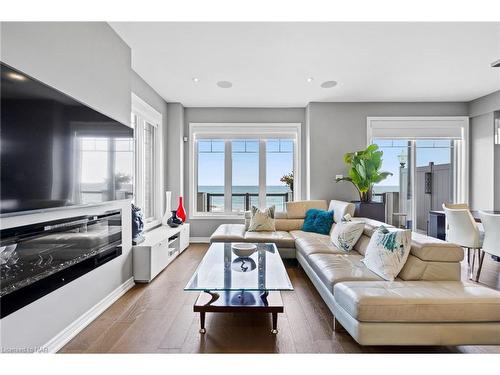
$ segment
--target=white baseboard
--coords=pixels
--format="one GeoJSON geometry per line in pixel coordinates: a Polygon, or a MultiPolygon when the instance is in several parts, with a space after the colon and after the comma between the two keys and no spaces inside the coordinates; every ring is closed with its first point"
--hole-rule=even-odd
{"type": "Polygon", "coordinates": [[[210,242],[210,238],[208,237],[190,237],[190,243],[208,243],[210,242]]]}
{"type": "Polygon", "coordinates": [[[50,353],[55,353],[59,350],[94,320],[103,312],[130,289],[135,285],[133,277],[132,277],[119,286],[95,305],[82,315],[53,338],[46,343],[42,348],[50,353]]]}

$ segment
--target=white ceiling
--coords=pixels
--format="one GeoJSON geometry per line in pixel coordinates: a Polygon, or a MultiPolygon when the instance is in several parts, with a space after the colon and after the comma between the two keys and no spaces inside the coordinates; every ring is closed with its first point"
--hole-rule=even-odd
{"type": "Polygon", "coordinates": [[[491,68],[490,64],[500,58],[500,23],[227,23],[113,22],[111,26],[131,48],[133,69],[168,102],[180,102],[187,106],[241,106],[246,107],[269,106],[303,106],[312,101],[469,101],[500,89],[500,68],[491,68]],[[321,88],[319,84],[328,80],[338,81],[338,86],[328,89],[321,88]],[[222,80],[233,82],[233,87],[229,89],[218,88],[216,82],[222,80]],[[307,82],[307,77],[314,77],[312,83],[307,82]],[[193,82],[192,77],[200,78],[198,83],[193,82]]]}

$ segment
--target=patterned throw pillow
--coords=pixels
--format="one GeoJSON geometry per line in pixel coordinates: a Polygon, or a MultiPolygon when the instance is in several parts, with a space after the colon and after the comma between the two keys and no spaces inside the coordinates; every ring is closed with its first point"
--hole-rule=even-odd
{"type": "Polygon", "coordinates": [[[306,216],[303,223],[302,230],[308,232],[312,232],[327,235],[329,234],[333,223],[333,211],[328,211],[317,209],[310,209],[306,211],[306,216]]]}
{"type": "Polygon", "coordinates": [[[251,217],[249,226],[247,231],[275,231],[275,221],[274,217],[275,211],[275,206],[273,205],[262,212],[256,207],[252,205],[251,212],[251,217]]]}
{"type": "Polygon", "coordinates": [[[366,250],[365,257],[363,261],[367,268],[386,280],[393,281],[397,276],[405,264],[409,254],[411,246],[411,230],[407,230],[394,228],[387,228],[381,225],[373,234],[366,250]]]}
{"type": "Polygon", "coordinates": [[[364,221],[343,221],[335,225],[331,233],[331,240],[334,245],[340,249],[347,252],[352,250],[355,245],[361,236],[363,232],[364,228],[364,221]]]}

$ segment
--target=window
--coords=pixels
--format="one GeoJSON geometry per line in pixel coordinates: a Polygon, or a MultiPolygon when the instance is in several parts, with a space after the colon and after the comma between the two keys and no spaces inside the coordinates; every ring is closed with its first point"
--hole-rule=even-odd
{"type": "Polygon", "coordinates": [[[293,179],[294,173],[294,159],[293,140],[289,139],[273,139],[267,141],[266,146],[266,208],[275,204],[277,211],[285,211],[285,203],[290,200],[293,200],[293,195],[294,183],[293,179]]]}
{"type": "Polygon", "coordinates": [[[198,151],[197,155],[198,159],[198,196],[197,206],[200,211],[207,212],[224,213],[224,165],[225,161],[224,140],[210,139],[203,139],[198,142],[198,151]]]}
{"type": "Polygon", "coordinates": [[[251,205],[259,206],[259,139],[240,140],[231,140],[232,158],[232,212],[241,213],[250,209],[251,205]]]}
{"type": "Polygon", "coordinates": [[[163,192],[161,130],[162,116],[145,102],[133,94],[132,97],[132,126],[134,127],[136,156],[136,164],[135,173],[136,179],[134,203],[141,208],[146,222],[146,227],[155,225],[161,218],[163,207],[163,192]]]}
{"type": "Polygon", "coordinates": [[[255,206],[263,208],[275,205],[277,211],[285,211],[285,202],[300,198],[300,173],[299,168],[300,124],[190,124],[190,162],[191,172],[190,197],[191,217],[224,216],[237,216],[255,206]]]}

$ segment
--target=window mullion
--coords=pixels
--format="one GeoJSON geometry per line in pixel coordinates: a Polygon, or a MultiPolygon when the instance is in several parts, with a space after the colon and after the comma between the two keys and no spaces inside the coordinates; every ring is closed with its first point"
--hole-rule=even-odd
{"type": "Polygon", "coordinates": [[[266,205],[266,141],[260,138],[259,143],[259,205],[260,209],[265,209],[266,205]]]}
{"type": "Polygon", "coordinates": [[[224,151],[224,156],[225,154],[224,161],[225,165],[224,166],[224,210],[227,214],[232,212],[232,145],[231,140],[225,140],[224,145],[225,146],[224,151]]]}

